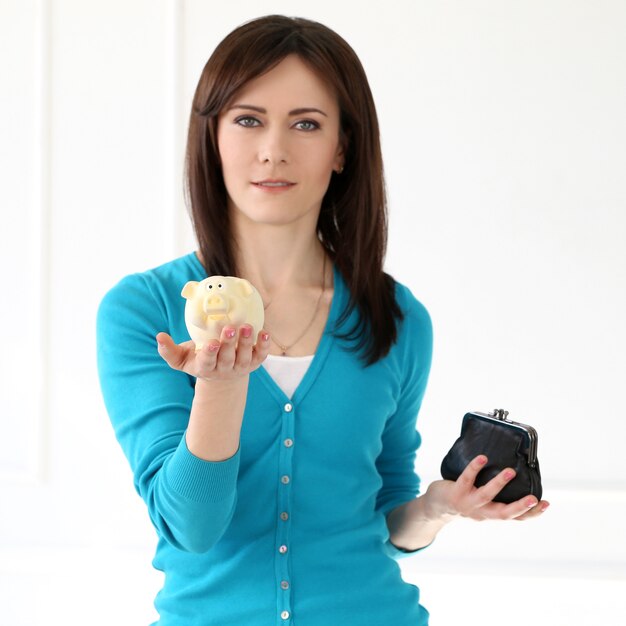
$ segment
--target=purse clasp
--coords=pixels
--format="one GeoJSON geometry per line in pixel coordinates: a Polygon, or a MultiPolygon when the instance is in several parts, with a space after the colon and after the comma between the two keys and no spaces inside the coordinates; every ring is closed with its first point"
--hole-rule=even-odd
{"type": "Polygon", "coordinates": [[[508,418],[509,412],[503,409],[494,409],[494,411],[490,414],[489,415],[498,419],[498,420],[505,421],[510,421],[506,419],[508,418]]]}

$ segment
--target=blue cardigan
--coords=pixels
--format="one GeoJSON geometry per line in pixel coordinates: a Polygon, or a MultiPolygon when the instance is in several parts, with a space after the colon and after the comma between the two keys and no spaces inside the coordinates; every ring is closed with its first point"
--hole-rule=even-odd
{"type": "MultiPolygon", "coordinates": [[[[331,333],[348,301],[348,287],[334,266],[334,293],[326,328],[312,362],[292,398],[288,398],[262,366],[251,374],[238,452],[222,462],[207,462],[189,453],[184,436],[194,392],[194,378],[169,368],[157,352],[155,334],[165,330],[178,343],[189,339],[184,320],[184,301],[180,293],[185,282],[207,277],[194,252],[149,271],[125,277],[102,299],[97,318],[98,368],[104,399],[116,436],[132,468],[136,490],[145,502],[159,540],[152,565],[165,573],[165,584],[155,600],[160,626],[267,625],[324,626],[336,624],[355,626],[424,626],[429,614],[419,603],[419,588],[403,581],[397,559],[409,555],[390,544],[385,514],[418,494],[419,480],[414,470],[415,454],[421,439],[414,426],[428,378],[432,349],[432,329],[429,314],[406,287],[396,282],[396,298],[406,317],[399,327],[399,340],[385,357],[367,368],[348,347],[350,342],[331,333]]],[[[354,309],[340,332],[351,329],[358,314],[354,309]]]]}

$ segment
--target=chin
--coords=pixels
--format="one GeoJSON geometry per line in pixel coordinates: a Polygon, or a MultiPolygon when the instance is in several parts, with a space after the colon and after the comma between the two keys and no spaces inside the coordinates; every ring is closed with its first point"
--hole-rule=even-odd
{"type": "Polygon", "coordinates": [[[239,221],[248,224],[252,224],[274,226],[286,225],[296,220],[293,215],[283,212],[279,212],[275,210],[271,211],[260,211],[257,209],[254,211],[239,211],[239,221]]]}
{"type": "Polygon", "coordinates": [[[243,224],[253,224],[269,226],[285,226],[297,223],[303,221],[310,221],[312,225],[312,229],[316,227],[319,214],[320,208],[298,209],[293,209],[293,203],[280,204],[276,202],[259,202],[257,201],[248,206],[242,202],[239,206],[234,202],[230,207],[230,212],[234,219],[243,224]]]}

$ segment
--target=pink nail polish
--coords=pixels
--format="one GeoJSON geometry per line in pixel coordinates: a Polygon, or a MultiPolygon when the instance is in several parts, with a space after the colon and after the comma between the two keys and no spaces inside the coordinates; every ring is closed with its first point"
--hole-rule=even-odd
{"type": "Polygon", "coordinates": [[[513,471],[506,471],[504,474],[504,478],[507,480],[509,480],[513,478],[515,474],[513,471]]]}
{"type": "Polygon", "coordinates": [[[226,334],[226,337],[231,339],[235,337],[236,331],[233,329],[228,329],[225,334],[226,334]]]}
{"type": "Polygon", "coordinates": [[[244,327],[241,329],[241,333],[242,337],[247,338],[249,338],[251,335],[252,330],[248,327],[244,327]]]}

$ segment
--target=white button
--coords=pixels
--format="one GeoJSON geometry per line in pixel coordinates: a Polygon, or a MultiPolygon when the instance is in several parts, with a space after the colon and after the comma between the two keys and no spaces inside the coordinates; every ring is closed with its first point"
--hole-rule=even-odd
{"type": "Polygon", "coordinates": [[[288,403],[284,405],[284,411],[286,412],[290,412],[294,409],[293,408],[292,404],[288,403]]]}
{"type": "Polygon", "coordinates": [[[289,447],[288,448],[293,446],[293,440],[289,438],[286,438],[284,442],[285,447],[289,447]]]}
{"type": "Polygon", "coordinates": [[[288,581],[283,581],[285,580],[281,581],[281,589],[285,590],[289,589],[289,585],[288,581]]]}
{"type": "Polygon", "coordinates": [[[285,620],[289,619],[290,615],[291,614],[287,611],[283,611],[282,613],[281,611],[281,617],[284,621],[285,620]]]}
{"type": "Polygon", "coordinates": [[[286,545],[282,545],[279,547],[279,551],[281,554],[285,554],[288,550],[287,546],[286,545]]]}
{"type": "Polygon", "coordinates": [[[280,515],[281,520],[285,521],[288,520],[289,516],[287,512],[282,512],[280,515]]]}
{"type": "Polygon", "coordinates": [[[281,481],[283,484],[287,484],[291,481],[290,480],[289,476],[286,475],[281,477],[281,481]]]}

